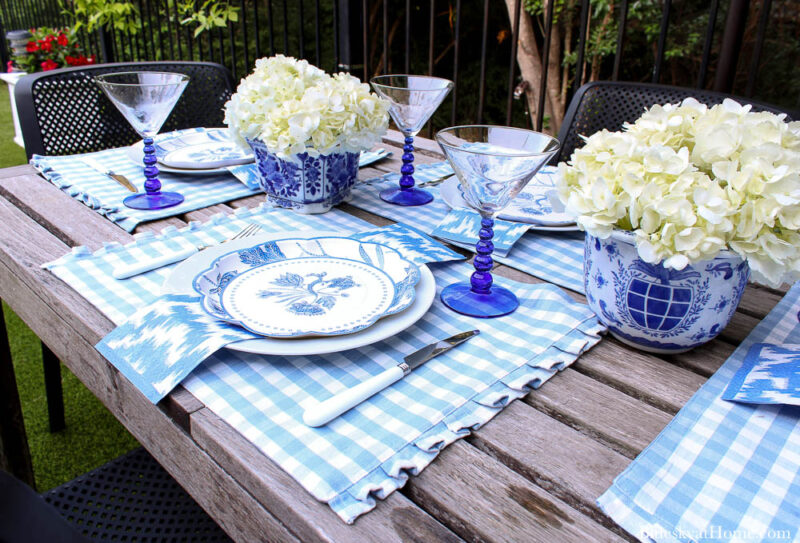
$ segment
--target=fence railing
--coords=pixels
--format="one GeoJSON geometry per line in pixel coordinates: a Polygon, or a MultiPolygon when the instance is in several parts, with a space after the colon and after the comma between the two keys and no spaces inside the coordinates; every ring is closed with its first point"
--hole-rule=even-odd
{"type": "MultiPolygon", "coordinates": [[[[238,79],[250,72],[256,58],[279,53],[304,58],[328,71],[347,70],[365,80],[380,73],[425,73],[453,79],[456,87],[432,120],[434,127],[467,122],[524,125],[555,130],[571,94],[583,83],[592,79],[649,81],[730,92],[782,105],[788,109],[800,108],[800,12],[796,0],[617,0],[316,0],[229,0],[238,10],[238,20],[194,36],[193,27],[182,23],[176,0],[131,0],[137,11],[133,24],[137,32],[103,31],[81,36],[83,47],[104,61],[209,60],[225,64],[238,79]]],[[[71,20],[61,11],[57,0],[0,0],[0,27],[2,31],[41,26],[67,26],[71,20]]],[[[2,46],[3,61],[9,52],[2,46]]]]}

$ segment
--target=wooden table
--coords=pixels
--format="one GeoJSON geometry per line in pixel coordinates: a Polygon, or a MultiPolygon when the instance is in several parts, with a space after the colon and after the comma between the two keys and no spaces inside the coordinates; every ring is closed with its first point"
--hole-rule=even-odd
{"type": "MultiPolygon", "coordinates": [[[[114,326],[107,318],[64,283],[40,267],[79,245],[98,250],[104,241],[130,242],[131,235],[46,182],[29,165],[0,170],[0,295],[168,471],[233,538],[242,541],[380,541],[384,543],[399,541],[606,541],[633,540],[598,509],[594,501],[657,434],[767,312],[780,300],[781,292],[749,286],[731,323],[716,340],[689,353],[660,357],[633,350],[608,337],[571,366],[524,399],[512,403],[482,429],[446,448],[429,467],[349,527],[251,444],[181,387],[155,407],[93,348],[114,326]]],[[[256,196],[140,226],[136,231],[159,231],[169,225],[180,226],[262,202],[264,196],[256,196]]],[[[362,179],[400,169],[401,135],[390,132],[384,143],[394,151],[393,158],[361,170],[362,179]]],[[[418,139],[417,164],[443,160],[433,141],[418,139]]],[[[497,274],[529,283],[540,280],[507,267],[497,266],[497,274]]],[[[378,225],[390,222],[346,205],[342,209],[378,225]]],[[[582,294],[570,293],[583,302],[582,294]]]]}

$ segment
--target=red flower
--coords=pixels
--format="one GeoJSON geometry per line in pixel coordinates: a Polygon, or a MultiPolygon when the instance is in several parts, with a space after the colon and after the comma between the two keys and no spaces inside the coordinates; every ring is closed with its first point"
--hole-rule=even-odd
{"type": "Polygon", "coordinates": [[[11,73],[13,70],[13,63],[12,61],[8,61],[7,64],[7,72],[11,73]]]}
{"type": "Polygon", "coordinates": [[[45,42],[50,43],[56,40],[56,37],[52,34],[48,34],[45,38],[45,42]]]}
{"type": "Polygon", "coordinates": [[[73,66],[81,66],[85,65],[94,64],[95,60],[93,55],[88,58],[82,54],[78,57],[66,56],[65,59],[68,65],[73,66]]]}
{"type": "Polygon", "coordinates": [[[34,41],[29,41],[26,46],[26,51],[29,52],[35,52],[39,50],[39,45],[34,41]]]}
{"type": "Polygon", "coordinates": [[[58,68],[58,64],[52,60],[48,59],[41,63],[42,70],[45,71],[49,71],[58,68]]]}
{"type": "Polygon", "coordinates": [[[47,52],[51,52],[52,50],[52,41],[47,41],[39,40],[39,47],[42,51],[47,52]]]}
{"type": "Polygon", "coordinates": [[[66,55],[65,58],[67,65],[72,66],[76,66],[78,61],[78,58],[73,57],[69,55],[66,55]]]}
{"type": "Polygon", "coordinates": [[[69,40],[67,36],[62,32],[58,35],[57,39],[57,43],[61,46],[66,46],[69,44],[69,40]]]}

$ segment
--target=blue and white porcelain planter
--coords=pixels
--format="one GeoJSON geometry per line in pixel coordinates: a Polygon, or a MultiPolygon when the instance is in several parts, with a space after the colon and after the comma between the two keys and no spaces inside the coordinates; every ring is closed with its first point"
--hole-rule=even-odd
{"type": "Polygon", "coordinates": [[[679,271],[647,263],[638,257],[632,232],[615,231],[607,240],[586,235],[584,267],[586,296],[590,307],[613,335],[623,342],[646,351],[661,353],[677,353],[687,351],[712,339],[724,329],[735,312],[749,277],[749,267],[741,257],[727,250],[712,260],[696,263],[679,271]]]}
{"type": "Polygon", "coordinates": [[[265,191],[268,201],[278,206],[293,209],[299,212],[308,214],[323,213],[348,198],[357,179],[359,160],[359,153],[340,152],[313,157],[306,153],[294,155],[291,160],[285,160],[269,152],[265,144],[258,140],[247,140],[254,152],[260,187],[265,191]]]}

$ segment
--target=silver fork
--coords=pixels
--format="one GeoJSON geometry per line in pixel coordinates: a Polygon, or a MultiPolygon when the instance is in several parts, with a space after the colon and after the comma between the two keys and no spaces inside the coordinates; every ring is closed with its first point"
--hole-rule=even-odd
{"type": "Polygon", "coordinates": [[[244,227],[241,231],[217,244],[204,245],[197,248],[198,252],[220,244],[227,243],[227,242],[248,237],[255,235],[261,231],[262,226],[258,224],[251,223],[244,227]]]}

